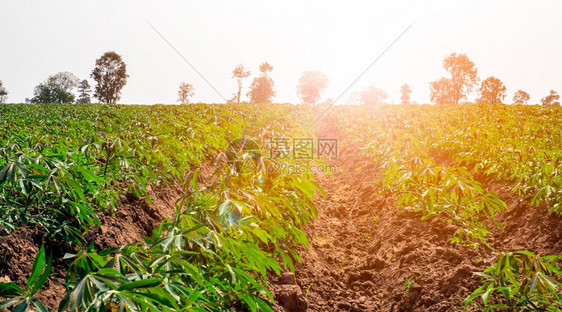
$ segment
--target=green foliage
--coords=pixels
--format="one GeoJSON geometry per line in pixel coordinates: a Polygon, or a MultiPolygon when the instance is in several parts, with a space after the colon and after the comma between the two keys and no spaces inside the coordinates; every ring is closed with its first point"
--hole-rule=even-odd
{"type": "Polygon", "coordinates": [[[480,242],[486,244],[485,237],[489,232],[486,225],[481,219],[485,218],[492,221],[495,214],[506,209],[506,204],[493,192],[485,190],[480,183],[473,179],[472,175],[461,167],[447,168],[433,163],[431,159],[415,156],[409,160],[398,156],[386,161],[383,165],[383,177],[381,181],[387,191],[394,193],[398,196],[396,204],[404,209],[423,213],[422,220],[437,216],[448,220],[459,227],[451,241],[456,244],[464,241],[473,242],[480,242]]]}
{"type": "MultiPolygon", "coordinates": [[[[186,177],[185,194],[177,203],[174,217],[164,222],[154,229],[152,237],[146,239],[144,247],[138,244],[125,246],[117,250],[108,250],[97,253],[90,248],[75,255],[65,256],[75,260],[69,269],[66,282],[69,290],[58,311],[107,311],[234,311],[240,308],[250,311],[272,311],[271,305],[272,297],[267,288],[266,274],[269,270],[280,274],[282,266],[294,269],[294,261],[300,261],[294,245],[309,245],[306,236],[299,228],[317,215],[312,199],[321,190],[308,173],[300,175],[269,171],[271,164],[251,151],[243,151],[239,153],[220,153],[215,161],[216,169],[213,175],[204,179],[198,170],[191,171],[186,177]],[[239,166],[240,162],[249,159],[255,162],[252,171],[239,166]]],[[[290,129],[290,125],[279,119],[259,134],[258,142],[264,148],[267,139],[276,133],[290,129]]]]}
{"type": "Polygon", "coordinates": [[[250,103],[270,103],[273,96],[275,96],[274,83],[272,79],[268,76],[255,77],[250,86],[250,89],[247,94],[250,99],[250,103]]]}
{"type": "Polygon", "coordinates": [[[91,101],[90,91],[91,92],[90,86],[88,80],[84,79],[78,85],[78,99],[77,97],[76,103],[81,104],[89,104],[91,101]]]}
{"type": "Polygon", "coordinates": [[[36,87],[35,91],[34,96],[31,100],[32,103],[74,103],[75,95],[58,87],[47,84],[41,84],[36,87]]]}
{"type": "Polygon", "coordinates": [[[94,95],[101,103],[117,103],[121,95],[121,90],[125,85],[129,76],[126,70],[126,65],[119,54],[118,53],[111,51],[104,53],[101,57],[96,60],[95,66],[91,74],[91,78],[97,82],[94,91],[94,95]]]}
{"type": "Polygon", "coordinates": [[[34,96],[31,100],[32,103],[74,103],[75,95],[71,92],[78,84],[78,78],[70,72],[61,72],[50,76],[47,80],[37,86],[34,91],[34,96]]]}
{"type": "Polygon", "coordinates": [[[380,166],[383,175],[380,181],[385,190],[397,196],[397,202],[400,207],[421,212],[425,218],[439,216],[458,226],[453,242],[465,242],[471,245],[484,241],[488,230],[485,224],[492,224],[495,213],[505,210],[505,203],[493,192],[484,186],[498,180],[510,186],[515,193],[535,205],[546,203],[552,213],[561,214],[562,190],[562,131],[560,125],[562,110],[558,107],[492,105],[480,104],[454,106],[385,106],[368,111],[363,107],[348,107],[341,111],[337,108],[333,113],[339,117],[340,128],[345,129],[380,166]]]}
{"type": "Polygon", "coordinates": [[[23,312],[26,311],[35,311],[30,307],[34,306],[37,311],[46,312],[48,311],[42,303],[37,299],[33,297],[41,288],[46,281],[50,273],[51,267],[51,256],[47,260],[44,246],[42,246],[35,259],[32,268],[31,274],[28,279],[25,289],[23,289],[14,283],[0,283],[0,298],[5,298],[9,299],[0,303],[0,310],[14,306],[13,311],[23,312]]]}
{"type": "Polygon", "coordinates": [[[411,287],[415,284],[415,281],[407,279],[404,282],[404,287],[407,292],[410,291],[411,287]]]}
{"type": "MultiPolygon", "coordinates": [[[[380,166],[382,176],[379,182],[383,190],[395,196],[397,206],[422,213],[422,219],[437,217],[447,220],[458,227],[452,242],[468,244],[475,247],[478,242],[486,245],[487,224],[495,224],[494,215],[507,209],[505,202],[485,186],[498,181],[507,186],[524,200],[528,200],[532,205],[547,204],[550,213],[562,214],[562,129],[560,125],[562,110],[558,107],[490,105],[483,104],[468,105],[457,106],[386,106],[372,109],[349,107],[343,112],[336,109],[333,113],[339,117],[339,126],[348,132],[380,166]]],[[[559,256],[538,257],[527,251],[499,254],[495,264],[481,273],[483,284],[466,300],[467,304],[481,295],[486,309],[490,311],[498,309],[527,310],[562,310],[559,286],[560,269],[557,263],[559,256]]]]}
{"type": "Polygon", "coordinates": [[[559,311],[562,307],[562,297],[558,292],[561,282],[556,279],[562,272],[557,263],[561,258],[560,256],[552,256],[540,257],[528,251],[500,253],[497,257],[495,263],[477,275],[481,276],[482,285],[466,298],[464,303],[468,304],[480,296],[486,311],[494,311],[498,309],[510,309],[532,311],[559,311]]]}
{"type": "Polygon", "coordinates": [[[5,103],[6,101],[8,93],[9,94],[5,87],[3,85],[2,81],[0,81],[0,103],[5,103]]]}
{"type": "Polygon", "coordinates": [[[83,240],[82,236],[92,226],[99,224],[98,213],[117,209],[119,195],[129,192],[138,196],[147,196],[147,187],[175,183],[184,179],[184,173],[218,151],[226,149],[229,141],[240,137],[254,125],[258,127],[288,113],[289,106],[261,106],[257,111],[252,105],[242,106],[198,105],[183,106],[57,105],[0,105],[0,203],[0,231],[9,232],[22,225],[40,228],[43,233],[79,246],[83,240]]]}
{"type": "Polygon", "coordinates": [[[254,78],[247,95],[250,99],[250,103],[270,103],[273,96],[275,96],[274,83],[272,79],[269,74],[273,69],[273,68],[269,63],[265,62],[260,65],[261,76],[254,78]]]}

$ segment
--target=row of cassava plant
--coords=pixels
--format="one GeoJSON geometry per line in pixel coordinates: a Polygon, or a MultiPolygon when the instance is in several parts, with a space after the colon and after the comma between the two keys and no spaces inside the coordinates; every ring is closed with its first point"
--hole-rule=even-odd
{"type": "Polygon", "coordinates": [[[472,305],[475,299],[480,298],[483,306],[483,311],[562,311],[562,297],[560,293],[562,270],[558,264],[561,259],[561,255],[539,256],[525,250],[523,251],[498,253],[492,264],[482,272],[477,273],[481,278],[481,286],[463,301],[465,305],[472,305]]]}
{"type": "Polygon", "coordinates": [[[546,202],[550,213],[561,214],[562,179],[560,175],[562,168],[561,154],[562,146],[562,128],[560,124],[562,109],[557,107],[473,104],[474,105],[446,106],[418,105],[394,107],[381,107],[373,114],[366,114],[363,107],[350,112],[348,118],[354,122],[345,122],[362,142],[367,143],[372,131],[383,132],[393,136],[405,136],[414,138],[425,151],[440,163],[465,168],[479,180],[489,181],[494,180],[507,182],[518,195],[537,205],[542,202],[546,202]]]}
{"type": "MultiPolygon", "coordinates": [[[[423,209],[441,200],[445,206],[453,202],[445,198],[454,196],[457,192],[476,193],[465,198],[475,206],[473,219],[479,220],[487,209],[490,217],[507,207],[493,193],[483,190],[482,183],[499,181],[510,186],[514,192],[534,206],[546,201],[550,213],[560,214],[562,181],[560,177],[562,171],[561,160],[562,134],[560,124],[561,108],[552,107],[488,105],[382,107],[375,109],[366,109],[372,114],[365,114],[366,107],[348,111],[342,124],[351,128],[349,132],[383,167],[383,184],[398,196],[398,205],[421,208],[427,216],[438,215],[431,209],[423,209]],[[480,203],[474,201],[480,194],[480,203]]],[[[479,296],[486,311],[509,310],[557,311],[561,309],[559,255],[541,256],[523,250],[512,252],[498,252],[490,267],[479,273],[482,285],[465,300],[465,304],[472,304],[479,296]]],[[[478,237],[487,232],[477,231],[478,237]]],[[[454,216],[458,221],[467,218],[454,216]]]]}
{"type": "MultiPolygon", "coordinates": [[[[382,176],[378,183],[382,186],[380,191],[396,195],[396,205],[404,210],[409,210],[421,213],[422,220],[434,217],[441,218],[459,227],[450,241],[476,247],[480,243],[487,245],[486,236],[489,232],[488,224],[493,222],[495,214],[506,209],[506,204],[492,191],[487,189],[482,183],[475,179],[470,171],[459,165],[439,161],[428,148],[422,136],[418,138],[416,130],[411,129],[410,120],[390,108],[382,108],[363,115],[364,119],[358,119],[353,116],[345,116],[339,120],[342,129],[349,128],[349,134],[358,141],[363,150],[379,164],[382,176]]],[[[420,116],[412,113],[411,118],[420,116]]]]}
{"type": "Polygon", "coordinates": [[[20,226],[37,227],[46,235],[76,245],[84,243],[83,234],[91,227],[99,224],[98,214],[112,211],[118,207],[118,195],[128,192],[151,199],[147,196],[147,186],[169,184],[181,181],[185,172],[228,145],[229,141],[242,136],[260,122],[286,115],[290,108],[285,105],[261,107],[262,117],[253,106],[219,105],[144,106],[140,105],[0,105],[0,232],[10,232],[20,226]]]}
{"type": "MultiPolygon", "coordinates": [[[[243,138],[242,145],[219,152],[214,162],[215,172],[205,178],[198,169],[192,168],[185,177],[184,196],[177,201],[175,216],[162,222],[144,242],[98,251],[90,245],[64,257],[72,260],[65,281],[67,292],[59,307],[59,311],[231,311],[242,309],[253,311],[271,311],[272,296],[267,289],[266,274],[269,270],[278,273],[285,269],[294,270],[294,261],[301,261],[295,248],[299,245],[309,245],[306,236],[300,228],[317,215],[313,200],[316,193],[322,191],[307,172],[297,174],[277,170],[273,160],[260,155],[267,155],[268,141],[277,136],[289,136],[291,131],[298,131],[304,126],[294,120],[305,117],[295,115],[257,121],[265,126],[254,132],[259,150],[243,148],[249,138],[243,138]]],[[[13,284],[0,284],[0,295],[8,298],[1,306],[36,307],[43,310],[42,304],[32,297],[34,293],[18,292],[13,284]]],[[[45,258],[43,250],[37,258],[45,258]]],[[[302,114],[298,109],[293,114],[302,114]]]]}

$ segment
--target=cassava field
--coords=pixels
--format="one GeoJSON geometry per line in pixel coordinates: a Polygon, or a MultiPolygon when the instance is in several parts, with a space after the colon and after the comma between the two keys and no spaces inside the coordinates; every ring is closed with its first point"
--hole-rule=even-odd
{"type": "Polygon", "coordinates": [[[210,104],[180,105],[0,105],[0,311],[494,311],[556,311],[562,309],[562,221],[562,109],[558,106],[514,105],[397,105],[313,107],[304,105],[210,104]]]}

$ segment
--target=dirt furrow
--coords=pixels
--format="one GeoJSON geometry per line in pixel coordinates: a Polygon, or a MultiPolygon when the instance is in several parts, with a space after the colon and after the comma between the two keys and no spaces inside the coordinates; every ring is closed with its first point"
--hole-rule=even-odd
{"type": "Polygon", "coordinates": [[[319,210],[319,219],[306,229],[311,245],[309,249],[302,252],[302,263],[297,266],[295,277],[288,273],[274,282],[273,290],[279,304],[278,311],[446,311],[461,309],[460,302],[479,281],[472,271],[480,271],[484,267],[476,261],[489,256],[489,251],[474,250],[450,244],[449,239],[455,231],[454,227],[438,219],[422,222],[419,215],[408,213],[399,214],[391,197],[380,195],[375,183],[380,176],[377,166],[346,138],[341,135],[328,119],[318,124],[317,134],[318,138],[338,138],[339,156],[329,163],[338,169],[333,175],[317,174],[316,179],[326,192],[326,198],[318,198],[316,202],[319,210]]]}
{"type": "Polygon", "coordinates": [[[490,226],[491,234],[487,239],[491,246],[474,249],[449,243],[457,227],[437,217],[422,221],[419,214],[399,211],[392,196],[380,194],[375,182],[381,177],[377,165],[361,153],[360,149],[340,133],[329,118],[320,119],[316,131],[319,138],[338,138],[339,153],[337,159],[328,162],[338,168],[333,175],[317,174],[316,179],[326,192],[326,198],[317,198],[316,202],[319,212],[319,219],[305,229],[311,244],[310,248],[301,250],[302,263],[297,266],[295,276],[288,272],[278,279],[272,280],[274,294],[278,302],[277,311],[477,311],[482,309],[478,302],[467,308],[461,303],[479,284],[479,278],[473,272],[480,272],[490,265],[497,252],[527,249],[542,256],[562,253],[562,221],[556,214],[549,215],[547,205],[531,206],[529,201],[518,197],[509,187],[509,182],[497,182],[485,184],[507,203],[508,209],[495,218],[504,228],[490,226]]]}

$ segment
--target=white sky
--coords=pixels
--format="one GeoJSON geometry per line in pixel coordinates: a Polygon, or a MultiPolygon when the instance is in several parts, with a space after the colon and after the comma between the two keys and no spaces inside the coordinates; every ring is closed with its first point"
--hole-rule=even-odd
{"type": "Polygon", "coordinates": [[[466,53],[478,68],[481,79],[494,75],[501,79],[508,88],[508,104],[517,88],[531,93],[531,102],[537,102],[552,89],[562,92],[562,1],[309,1],[77,1],[0,1],[0,79],[9,92],[8,102],[22,102],[27,97],[32,97],[34,87],[52,74],[62,71],[70,71],[82,79],[88,78],[97,58],[107,51],[113,50],[122,55],[130,77],[122,92],[121,103],[176,103],[178,85],[182,80],[195,85],[195,102],[224,102],[151,28],[146,21],[151,23],[228,99],[235,90],[236,83],[231,77],[233,68],[241,63],[257,75],[260,62],[267,61],[274,67],[272,75],[277,93],[274,102],[297,102],[296,85],[301,73],[306,70],[321,70],[330,78],[330,84],[323,97],[336,98],[411,22],[415,24],[350,91],[357,91],[372,83],[388,92],[390,102],[399,102],[399,87],[407,82],[413,91],[412,99],[419,103],[429,103],[429,82],[445,75],[442,59],[452,52],[466,53]]]}

